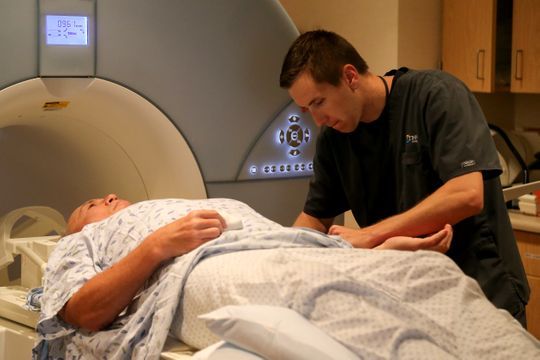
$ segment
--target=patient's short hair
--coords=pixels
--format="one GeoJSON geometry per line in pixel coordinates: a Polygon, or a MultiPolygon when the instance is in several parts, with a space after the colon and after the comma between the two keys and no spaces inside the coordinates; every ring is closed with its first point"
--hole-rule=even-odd
{"type": "Polygon", "coordinates": [[[321,30],[314,30],[303,34],[294,41],[285,57],[282,67],[280,77],[280,86],[287,89],[290,88],[299,75],[304,71],[308,71],[317,83],[321,83],[325,82],[337,86],[340,82],[343,66],[347,64],[353,65],[360,74],[364,74],[368,69],[366,62],[349,42],[338,34],[329,31],[321,30]]]}

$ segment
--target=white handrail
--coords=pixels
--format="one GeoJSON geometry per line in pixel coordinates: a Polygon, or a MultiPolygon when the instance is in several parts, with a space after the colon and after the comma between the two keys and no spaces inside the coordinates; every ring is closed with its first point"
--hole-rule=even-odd
{"type": "Polygon", "coordinates": [[[518,185],[503,189],[503,195],[505,201],[509,201],[517,198],[523,195],[528,194],[532,192],[540,189],[540,181],[536,181],[528,183],[524,184],[518,185]]]}
{"type": "Polygon", "coordinates": [[[13,210],[0,218],[0,269],[13,262],[13,254],[19,252],[24,253],[37,265],[42,269],[44,261],[30,248],[26,245],[31,238],[11,238],[12,234],[13,228],[18,221],[24,217],[28,217],[37,221],[41,219],[46,219],[52,223],[52,229],[58,233],[63,233],[66,225],[64,217],[56,210],[52,208],[44,206],[31,206],[13,210]]]}

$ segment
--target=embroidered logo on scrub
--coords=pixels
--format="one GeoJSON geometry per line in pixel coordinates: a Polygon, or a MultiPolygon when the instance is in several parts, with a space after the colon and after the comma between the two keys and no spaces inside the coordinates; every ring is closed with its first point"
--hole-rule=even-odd
{"type": "Polygon", "coordinates": [[[405,144],[411,144],[418,143],[418,135],[416,134],[411,135],[409,134],[405,134],[405,144]]]}
{"type": "Polygon", "coordinates": [[[474,160],[469,160],[465,161],[461,163],[461,167],[464,168],[476,165],[476,161],[474,160]]]}

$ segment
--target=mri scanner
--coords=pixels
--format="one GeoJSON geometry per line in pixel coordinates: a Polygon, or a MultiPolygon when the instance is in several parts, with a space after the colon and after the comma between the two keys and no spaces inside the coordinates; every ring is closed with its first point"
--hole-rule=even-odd
{"type": "Polygon", "coordinates": [[[168,197],[232,197],[245,201],[267,216],[279,222],[290,224],[303,204],[316,130],[308,119],[291,103],[287,93],[277,85],[282,58],[298,32],[277,1],[177,1],[22,0],[14,1],[0,1],[0,47],[0,165],[3,170],[0,180],[0,215],[18,207],[37,204],[51,206],[66,215],[82,200],[114,191],[132,201],[168,197]],[[67,25],[79,26],[77,20],[85,21],[82,38],[67,25]],[[54,32],[72,34],[55,44],[54,32]]]}
{"type": "MultiPolygon", "coordinates": [[[[242,200],[264,215],[288,226],[302,207],[312,166],[316,129],[307,115],[303,115],[277,83],[283,55],[299,33],[277,0],[188,1],[184,0],[0,0],[0,182],[0,216],[27,207],[39,205],[53,209],[65,217],[75,207],[86,199],[113,192],[133,201],[171,197],[191,198],[226,197],[242,200]]],[[[3,334],[0,338],[0,345],[9,341],[3,334]]]]}

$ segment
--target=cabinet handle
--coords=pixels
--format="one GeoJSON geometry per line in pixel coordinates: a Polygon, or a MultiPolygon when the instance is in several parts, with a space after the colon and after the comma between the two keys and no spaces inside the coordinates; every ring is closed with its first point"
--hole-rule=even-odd
{"type": "Polygon", "coordinates": [[[523,80],[523,51],[524,50],[520,49],[516,51],[515,60],[515,71],[514,78],[517,80],[523,80]]]}
{"type": "Polygon", "coordinates": [[[480,49],[477,53],[477,67],[476,78],[479,80],[484,80],[484,76],[485,56],[485,51],[484,49],[480,49]],[[482,64],[480,67],[480,59],[482,59],[482,64]]]}

